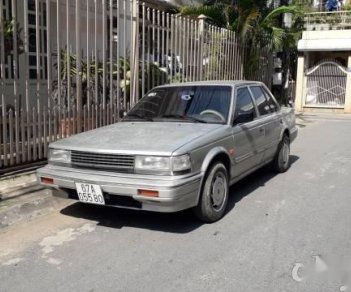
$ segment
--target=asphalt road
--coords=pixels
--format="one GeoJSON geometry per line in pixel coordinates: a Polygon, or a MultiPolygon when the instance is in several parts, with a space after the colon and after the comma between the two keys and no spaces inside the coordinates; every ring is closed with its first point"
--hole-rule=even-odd
{"type": "Polygon", "coordinates": [[[296,141],[292,146],[292,167],[286,174],[274,175],[266,169],[258,171],[232,188],[228,214],[216,224],[202,224],[195,220],[189,212],[170,215],[138,212],[75,204],[42,217],[4,229],[0,231],[0,291],[158,291],[309,291],[351,291],[351,287],[347,288],[347,279],[351,274],[351,250],[351,119],[318,119],[304,122],[296,141]]]}

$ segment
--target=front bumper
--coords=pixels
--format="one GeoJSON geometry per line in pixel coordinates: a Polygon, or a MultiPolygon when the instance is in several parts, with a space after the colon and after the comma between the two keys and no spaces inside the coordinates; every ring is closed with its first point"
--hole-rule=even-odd
{"type": "Polygon", "coordinates": [[[107,205],[125,208],[129,208],[161,212],[175,212],[193,207],[197,205],[202,177],[201,173],[195,175],[178,177],[174,176],[163,176],[124,174],[91,170],[81,169],[50,165],[46,166],[37,170],[37,175],[40,183],[41,177],[52,178],[54,184],[42,184],[61,191],[59,192],[54,192],[55,195],[67,198],[78,198],[75,195],[75,183],[80,182],[100,185],[105,197],[107,205]],[[150,197],[138,195],[139,189],[153,190],[158,191],[159,197],[150,197]],[[131,200],[139,203],[137,204],[130,204],[131,200]],[[126,201],[130,202],[125,205],[126,201]]]}

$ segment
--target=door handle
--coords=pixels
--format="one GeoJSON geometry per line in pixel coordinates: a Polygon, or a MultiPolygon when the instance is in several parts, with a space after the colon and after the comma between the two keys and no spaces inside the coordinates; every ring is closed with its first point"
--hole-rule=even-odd
{"type": "Polygon", "coordinates": [[[262,133],[264,132],[264,128],[262,126],[260,129],[259,127],[259,132],[262,133]]]}

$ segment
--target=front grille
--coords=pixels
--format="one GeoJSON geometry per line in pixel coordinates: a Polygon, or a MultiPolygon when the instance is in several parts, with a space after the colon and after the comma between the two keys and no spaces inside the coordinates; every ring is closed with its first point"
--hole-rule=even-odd
{"type": "Polygon", "coordinates": [[[71,151],[71,163],[73,167],[82,168],[86,168],[91,169],[91,168],[103,170],[112,170],[116,172],[129,173],[134,173],[134,163],[135,157],[131,155],[107,154],[96,153],[76,151],[71,151]]]}

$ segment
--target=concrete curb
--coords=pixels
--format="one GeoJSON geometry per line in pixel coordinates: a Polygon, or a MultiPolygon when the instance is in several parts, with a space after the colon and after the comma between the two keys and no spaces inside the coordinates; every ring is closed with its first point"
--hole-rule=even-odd
{"type": "Polygon", "coordinates": [[[299,115],[300,116],[296,116],[296,124],[298,128],[303,128],[307,126],[309,124],[313,122],[310,120],[305,119],[303,116],[299,115]]]}
{"type": "Polygon", "coordinates": [[[53,191],[38,184],[35,170],[24,173],[10,176],[0,179],[0,229],[23,221],[27,221],[41,215],[47,214],[69,205],[73,203],[71,201],[51,196],[53,191]]]}
{"type": "Polygon", "coordinates": [[[32,188],[32,191],[38,189],[37,177],[36,176],[35,171],[32,171],[28,172],[11,176],[0,179],[0,201],[3,200],[18,196],[26,192],[31,190],[27,188],[32,188]]]}
{"type": "Polygon", "coordinates": [[[32,192],[29,191],[29,193],[25,195],[1,201],[0,202],[0,229],[21,222],[30,220],[36,217],[50,213],[56,211],[65,207],[73,203],[72,201],[59,198],[52,196],[52,190],[45,188],[38,191],[32,192]]]}
{"type": "Polygon", "coordinates": [[[351,114],[342,114],[324,113],[303,113],[296,115],[303,119],[316,120],[351,120],[351,114]]]}

